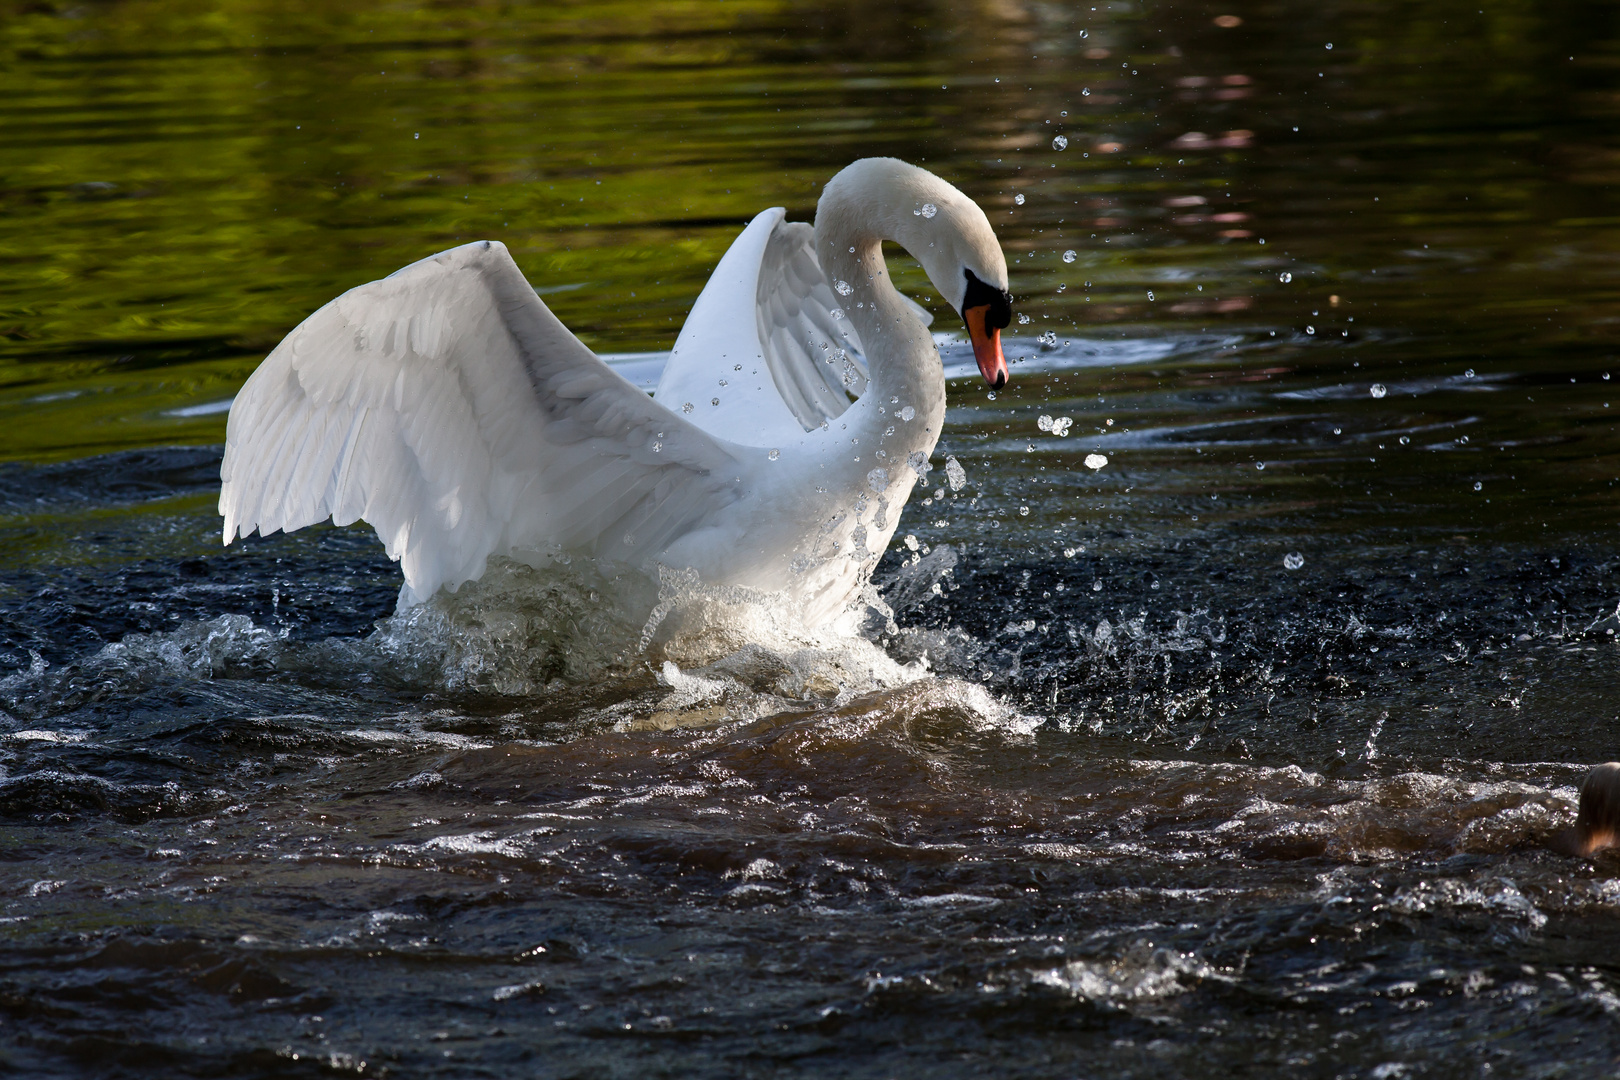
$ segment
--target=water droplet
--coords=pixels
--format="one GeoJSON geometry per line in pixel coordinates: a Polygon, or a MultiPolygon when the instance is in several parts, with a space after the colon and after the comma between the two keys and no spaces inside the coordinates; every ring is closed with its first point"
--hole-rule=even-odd
{"type": "MultiPolygon", "coordinates": [[[[1470,368],[1465,371],[1465,378],[1471,378],[1475,377],[1475,369],[1470,368]]],[[[1606,374],[1605,378],[1609,377],[1606,374]]]]}
{"type": "Polygon", "coordinates": [[[1372,397],[1376,399],[1384,398],[1387,394],[1387,389],[1382,383],[1376,383],[1371,386],[1370,391],[1372,397]]]}
{"type": "Polygon", "coordinates": [[[1032,320],[1028,314],[1020,313],[1018,316],[1018,323],[1021,325],[1026,325],[1032,320]]]}
{"type": "Polygon", "coordinates": [[[883,468],[873,468],[867,475],[867,482],[872,491],[880,494],[886,491],[888,484],[888,471],[883,468]]]}
{"type": "Polygon", "coordinates": [[[728,385],[728,381],[722,378],[718,380],[718,384],[723,387],[728,385]]]}
{"type": "Polygon", "coordinates": [[[845,312],[839,308],[834,308],[830,313],[832,318],[835,320],[841,320],[845,318],[845,312]]]}
{"type": "Polygon", "coordinates": [[[691,402],[687,402],[682,405],[682,413],[691,413],[694,409],[694,404],[691,402]]]}
{"type": "Polygon", "coordinates": [[[1091,453],[1086,456],[1083,462],[1085,466],[1093,470],[1099,470],[1107,465],[1108,459],[1105,455],[1097,453],[1091,453]]]}
{"type": "Polygon", "coordinates": [[[779,459],[780,453],[779,449],[774,448],[768,451],[767,458],[771,461],[775,461],[779,459]]]}
{"type": "Polygon", "coordinates": [[[718,406],[721,400],[717,397],[713,397],[711,400],[711,406],[718,406]]]}
{"type": "Polygon", "coordinates": [[[1151,302],[1155,300],[1155,297],[1153,291],[1149,290],[1147,292],[1147,299],[1151,302]]]}
{"type": "Polygon", "coordinates": [[[1053,139],[1052,144],[1054,150],[1061,151],[1066,149],[1069,141],[1067,137],[1062,135],[1058,135],[1053,139]]]}
{"type": "Polygon", "coordinates": [[[937,213],[937,207],[931,203],[925,203],[918,212],[924,219],[932,219],[937,213]]]}
{"type": "Polygon", "coordinates": [[[996,394],[993,390],[987,393],[987,398],[992,401],[996,400],[996,394]]]}
{"type": "Polygon", "coordinates": [[[914,534],[907,534],[904,538],[903,542],[907,549],[914,552],[919,550],[919,543],[914,534]]]}
{"type": "Polygon", "coordinates": [[[848,247],[848,252],[852,254],[856,252],[856,248],[853,246],[848,247]]]}
{"type": "Polygon", "coordinates": [[[897,415],[902,421],[909,422],[916,416],[915,410],[912,406],[908,405],[900,410],[897,415]]]}
{"type": "Polygon", "coordinates": [[[1078,252],[1072,249],[1068,249],[1063,252],[1062,259],[1065,263],[1073,263],[1077,257],[1078,252]]]}
{"type": "Polygon", "coordinates": [[[1312,335],[1316,333],[1315,327],[1312,325],[1307,325],[1306,330],[1307,334],[1312,335]]]}
{"type": "Polygon", "coordinates": [[[1342,435],[1342,427],[1336,427],[1332,430],[1334,435],[1342,435]]]}
{"type": "Polygon", "coordinates": [[[1021,516],[1028,516],[1030,511],[1028,506],[1021,506],[1019,512],[1021,516]]]}
{"type": "Polygon", "coordinates": [[[651,444],[651,451],[654,453],[660,453],[662,448],[661,442],[656,442],[656,441],[651,444]]]}
{"type": "Polygon", "coordinates": [[[1051,431],[1055,435],[1061,437],[1067,436],[1073,423],[1072,418],[1066,417],[1058,417],[1053,420],[1051,431]]]}
{"type": "Polygon", "coordinates": [[[1402,445],[1408,445],[1410,442],[1410,437],[1405,435],[1401,435],[1398,442],[1402,445]]]}
{"type": "Polygon", "coordinates": [[[1293,276],[1291,272],[1284,271],[1278,274],[1278,279],[1283,284],[1291,283],[1293,276]]]}
{"type": "Polygon", "coordinates": [[[945,468],[947,481],[952,491],[957,491],[964,487],[967,481],[967,477],[964,469],[954,456],[948,456],[945,468]]]}
{"type": "Polygon", "coordinates": [[[1053,420],[1052,416],[1046,414],[1038,416],[1037,423],[1038,429],[1044,432],[1049,432],[1052,430],[1053,420]]]}
{"type": "Polygon", "coordinates": [[[1049,330],[1041,334],[1038,339],[1041,345],[1051,349],[1057,347],[1057,337],[1054,331],[1049,330]]]}
{"type": "Polygon", "coordinates": [[[1256,465],[1257,470],[1263,471],[1266,467],[1266,464],[1263,462],[1258,462],[1256,465]]]}
{"type": "Polygon", "coordinates": [[[1293,552],[1285,555],[1283,559],[1284,568],[1290,571],[1298,570],[1302,568],[1305,561],[1303,555],[1297,552],[1293,552]]]}
{"type": "Polygon", "coordinates": [[[1476,481],[1473,485],[1473,490],[1477,492],[1482,490],[1482,482],[1476,481]]]}
{"type": "Polygon", "coordinates": [[[853,292],[853,288],[847,281],[841,280],[837,280],[834,286],[836,292],[841,296],[849,296],[853,292]]]}
{"type": "Polygon", "coordinates": [[[1026,196],[1022,193],[1017,193],[1014,198],[1015,205],[1024,205],[1026,201],[1026,196]]]}
{"type": "Polygon", "coordinates": [[[1065,292],[1068,287],[1066,283],[1060,283],[1057,287],[1056,292],[1061,293],[1065,292]]]}
{"type": "Polygon", "coordinates": [[[1098,581],[1094,581],[1092,588],[1094,592],[1098,592],[1102,591],[1103,586],[1100,580],[1096,580],[1098,581]]]}
{"type": "Polygon", "coordinates": [[[1082,88],[1081,92],[1082,96],[1091,96],[1091,91],[1087,88],[1082,88]]]}

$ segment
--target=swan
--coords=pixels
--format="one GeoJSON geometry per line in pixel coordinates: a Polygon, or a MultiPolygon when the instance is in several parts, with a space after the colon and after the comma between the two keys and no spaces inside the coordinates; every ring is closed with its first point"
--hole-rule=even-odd
{"type": "Polygon", "coordinates": [[[880,243],[893,240],[917,258],[935,288],[964,318],[982,376],[996,389],[1009,377],[998,334],[1012,315],[1006,261],[984,211],[958,189],[924,169],[887,157],[853,162],[826,183],[812,229],[773,207],[756,216],[726,252],[689,314],[652,398],[611,369],[554,317],[499,241],[478,241],[442,252],[338,296],[298,325],[250,376],[229,410],[219,501],[224,541],[332,521],[370,523],[403,573],[401,611],[480,576],[498,554],[534,565],[575,554],[656,573],[660,567],[695,572],[705,585],[738,586],[787,597],[811,628],[838,616],[869,578],[941,433],[946,383],[925,310],[899,293],[887,273],[880,243]]]}

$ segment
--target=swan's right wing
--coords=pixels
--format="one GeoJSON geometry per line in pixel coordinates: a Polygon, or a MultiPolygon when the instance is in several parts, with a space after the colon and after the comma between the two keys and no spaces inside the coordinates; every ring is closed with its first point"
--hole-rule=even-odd
{"type": "Polygon", "coordinates": [[[255,372],[234,401],[228,423],[220,502],[225,537],[296,529],[332,517],[340,526],[362,518],[371,524],[405,574],[404,605],[482,575],[491,554],[557,546],[632,560],[711,522],[738,497],[740,462],[733,448],[666,410],[599,360],[545,307],[500,243],[484,242],[450,250],[343,294],[296,327],[255,372]]]}

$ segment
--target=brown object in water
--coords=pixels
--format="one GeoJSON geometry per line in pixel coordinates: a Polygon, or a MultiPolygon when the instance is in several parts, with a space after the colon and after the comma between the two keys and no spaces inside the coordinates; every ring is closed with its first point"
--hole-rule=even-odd
{"type": "Polygon", "coordinates": [[[1550,846],[1561,853],[1584,857],[1609,847],[1620,847],[1620,762],[1610,762],[1593,768],[1582,784],[1577,821],[1573,828],[1561,831],[1551,839],[1550,846]]]}

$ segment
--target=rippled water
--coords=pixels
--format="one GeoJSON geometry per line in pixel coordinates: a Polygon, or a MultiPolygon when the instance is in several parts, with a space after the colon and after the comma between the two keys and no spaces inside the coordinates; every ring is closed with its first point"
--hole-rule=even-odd
{"type": "MultiPolygon", "coordinates": [[[[1598,1076],[1620,1070],[1620,857],[1568,860],[1541,843],[1571,821],[1583,768],[1620,755],[1615,387],[1620,256],[1615,15],[1602,4],[1306,4],[1222,11],[1189,5],[722,5],[0,4],[0,709],[0,1066],[32,1076],[1137,1076],[1598,1076]],[[942,341],[953,396],[942,447],[966,468],[963,489],[917,491],[879,576],[896,617],[859,639],[809,641],[669,584],[657,626],[587,567],[545,578],[508,566],[447,604],[392,619],[399,577],[367,530],[318,529],[218,548],[217,449],[230,395],[279,336],[335,293],[463,239],[501,238],[564,321],[649,385],[706,273],[750,214],[775,204],[808,221],[821,183],[850,159],[877,152],[928,164],[985,205],[1014,264],[1013,384],[992,399],[957,342],[942,341]]],[[[898,277],[955,328],[915,266],[897,254],[898,277]]]]}

